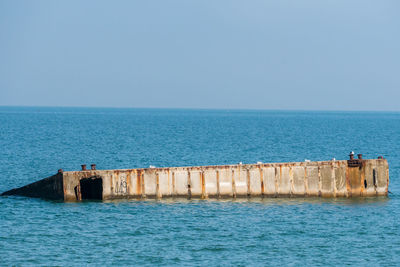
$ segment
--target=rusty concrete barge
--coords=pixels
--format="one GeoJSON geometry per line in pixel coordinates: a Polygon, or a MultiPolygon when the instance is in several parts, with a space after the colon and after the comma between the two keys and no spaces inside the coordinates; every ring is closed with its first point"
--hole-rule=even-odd
{"type": "Polygon", "coordinates": [[[151,168],[111,170],[97,170],[93,163],[90,170],[86,169],[86,165],[82,165],[82,171],[65,171],[59,170],[57,174],[25,186],[5,192],[1,195],[17,195],[67,201],[100,200],[134,198],[140,199],[173,197],[194,198],[275,197],[351,197],[388,196],[389,170],[387,160],[380,157],[376,159],[362,159],[361,153],[356,160],[352,153],[349,160],[337,160],[313,162],[239,164],[235,165],[192,167],[151,168]]]}

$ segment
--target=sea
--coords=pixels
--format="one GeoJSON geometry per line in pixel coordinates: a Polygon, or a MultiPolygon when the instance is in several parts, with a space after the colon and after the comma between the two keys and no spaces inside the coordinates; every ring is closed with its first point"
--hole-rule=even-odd
{"type": "Polygon", "coordinates": [[[71,108],[32,107],[0,107],[0,192],[24,185],[55,174],[60,167],[66,171],[79,170],[81,164],[96,164],[98,169],[187,166],[266,162],[289,162],[311,160],[348,159],[349,152],[362,153],[364,158],[376,158],[381,155],[389,161],[390,181],[388,197],[352,198],[263,198],[208,200],[165,199],[161,200],[130,200],[72,203],[21,197],[0,197],[0,266],[106,266],[110,265],[133,266],[381,266],[400,266],[400,112],[359,112],[163,109],[71,108]]]}

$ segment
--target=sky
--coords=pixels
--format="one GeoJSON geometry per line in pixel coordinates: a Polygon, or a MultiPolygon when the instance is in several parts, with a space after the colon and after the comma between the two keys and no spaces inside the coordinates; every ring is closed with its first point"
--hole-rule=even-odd
{"type": "Polygon", "coordinates": [[[400,1],[338,0],[271,1],[265,0],[174,0],[110,1],[90,0],[46,1],[0,0],[0,106],[63,106],[159,108],[332,110],[363,110],[400,111],[400,1]]]}

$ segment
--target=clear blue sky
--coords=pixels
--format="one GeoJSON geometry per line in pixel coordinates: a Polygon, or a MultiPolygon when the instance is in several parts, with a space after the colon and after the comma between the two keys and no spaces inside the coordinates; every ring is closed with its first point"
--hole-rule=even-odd
{"type": "Polygon", "coordinates": [[[272,1],[199,0],[85,1],[0,1],[0,105],[134,107],[279,109],[334,110],[400,110],[400,1],[337,0],[293,1],[280,0],[272,1]]]}

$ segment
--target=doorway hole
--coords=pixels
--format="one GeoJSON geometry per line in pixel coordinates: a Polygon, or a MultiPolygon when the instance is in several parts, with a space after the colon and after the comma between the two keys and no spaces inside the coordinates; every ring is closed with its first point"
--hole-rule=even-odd
{"type": "Polygon", "coordinates": [[[81,179],[80,182],[80,188],[82,200],[102,200],[103,187],[102,182],[102,178],[97,176],[93,176],[93,177],[81,179]]]}

